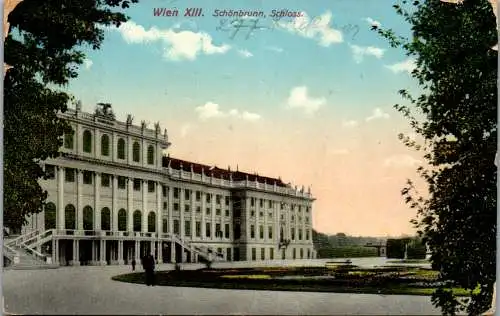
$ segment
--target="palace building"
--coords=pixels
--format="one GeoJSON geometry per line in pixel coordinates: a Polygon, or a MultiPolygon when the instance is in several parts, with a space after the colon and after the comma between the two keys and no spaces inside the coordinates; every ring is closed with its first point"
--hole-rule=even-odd
{"type": "Polygon", "coordinates": [[[158,122],[151,130],[144,121],[140,126],[134,125],[130,114],[125,122],[116,121],[109,104],[99,104],[94,114],[82,112],[80,104],[59,115],[71,124],[74,133],[64,135],[62,156],[44,161],[44,168],[49,174],[48,178],[40,181],[48,196],[43,212],[31,216],[20,237],[10,242],[11,251],[15,246],[55,264],[78,265],[129,264],[133,258],[138,263],[143,255],[151,252],[159,262],[197,262],[205,260],[247,261],[315,258],[312,239],[312,204],[314,200],[309,189],[293,187],[278,179],[206,165],[170,157],[166,152],[170,146],[166,129],[162,132],[158,122]]]}

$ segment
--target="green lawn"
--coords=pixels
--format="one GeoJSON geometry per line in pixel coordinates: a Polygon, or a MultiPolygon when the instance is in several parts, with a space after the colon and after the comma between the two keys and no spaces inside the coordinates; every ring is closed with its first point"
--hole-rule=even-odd
{"type": "MultiPolygon", "coordinates": [[[[354,267],[347,270],[340,268],[338,270],[321,268],[284,268],[277,269],[267,268],[245,269],[229,269],[166,271],[157,272],[155,277],[157,286],[170,286],[229,289],[317,292],[356,293],[395,295],[431,295],[435,288],[416,285],[414,282],[428,282],[436,279],[438,273],[430,270],[415,268],[405,268],[363,269],[354,267]],[[320,279],[310,278],[319,275],[327,275],[331,277],[320,279]],[[298,276],[298,278],[289,279],[284,277],[298,276]],[[303,276],[309,276],[309,278],[300,278],[303,276]]],[[[144,273],[130,273],[113,277],[113,280],[124,282],[144,284],[144,273]]],[[[468,294],[465,290],[458,288],[453,288],[454,293],[459,296],[467,296],[468,294]]]]}

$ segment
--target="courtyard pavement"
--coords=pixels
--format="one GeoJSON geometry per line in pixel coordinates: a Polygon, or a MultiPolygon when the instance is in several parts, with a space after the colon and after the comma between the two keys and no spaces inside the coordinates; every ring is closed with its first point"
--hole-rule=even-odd
{"type": "MultiPolygon", "coordinates": [[[[144,285],[124,283],[111,280],[112,276],[130,272],[130,266],[85,266],[83,267],[62,267],[58,269],[36,270],[5,270],[2,274],[4,303],[4,314],[103,314],[126,315],[167,314],[256,315],[421,315],[441,314],[431,304],[429,297],[421,296],[354,294],[296,292],[260,291],[208,289],[158,286],[150,287],[144,285]]],[[[158,270],[172,269],[172,265],[161,265],[158,270]]],[[[184,268],[196,268],[200,265],[188,265],[184,268]]]]}

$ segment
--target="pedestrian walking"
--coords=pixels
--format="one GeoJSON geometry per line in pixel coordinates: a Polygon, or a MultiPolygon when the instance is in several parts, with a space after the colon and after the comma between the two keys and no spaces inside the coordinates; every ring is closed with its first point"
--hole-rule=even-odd
{"type": "Polygon", "coordinates": [[[155,262],[154,257],[150,254],[144,258],[144,262],[145,278],[146,285],[150,286],[148,285],[154,286],[154,274],[155,262]]]}
{"type": "Polygon", "coordinates": [[[132,271],[135,271],[136,262],[134,258],[131,263],[132,267],[132,271]]]}

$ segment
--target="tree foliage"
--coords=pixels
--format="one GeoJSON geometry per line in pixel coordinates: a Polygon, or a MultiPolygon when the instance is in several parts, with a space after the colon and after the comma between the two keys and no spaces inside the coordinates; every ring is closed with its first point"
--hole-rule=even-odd
{"type": "Polygon", "coordinates": [[[27,217],[42,210],[47,194],[39,185],[38,180],[47,176],[40,165],[40,161],[58,156],[63,133],[69,131],[69,125],[57,117],[57,113],[66,111],[71,96],[57,88],[68,83],[70,79],[77,77],[79,65],[83,63],[85,57],[82,49],[86,45],[98,50],[104,38],[104,26],[119,25],[128,19],[120,10],[139,0],[57,0],[53,1],[23,0],[9,15],[10,30],[4,46],[4,62],[14,67],[7,72],[4,81],[4,226],[18,230],[26,221],[27,217]]]}
{"type": "Polygon", "coordinates": [[[399,135],[403,142],[410,147],[423,152],[428,167],[419,167],[418,172],[428,185],[428,191],[423,194],[418,192],[413,182],[409,180],[402,193],[407,203],[416,210],[418,215],[414,222],[432,251],[432,267],[440,271],[442,280],[452,282],[471,291],[469,302],[461,302],[444,286],[436,291],[432,298],[433,303],[442,309],[444,314],[454,314],[460,310],[475,315],[489,308],[495,278],[496,256],[496,185],[497,171],[494,160],[497,149],[497,52],[490,49],[497,42],[496,21],[488,0],[465,0],[463,4],[453,5],[436,0],[429,0],[422,3],[416,1],[411,4],[394,5],[395,10],[412,26],[412,39],[396,35],[393,31],[372,27],[395,47],[402,47],[408,56],[415,58],[416,68],[411,74],[417,80],[424,93],[415,99],[406,89],[399,92],[409,105],[398,105],[394,106],[409,120],[414,130],[426,141],[419,145],[404,135],[399,135]],[[476,295],[471,292],[478,286],[481,290],[476,295]]]}

